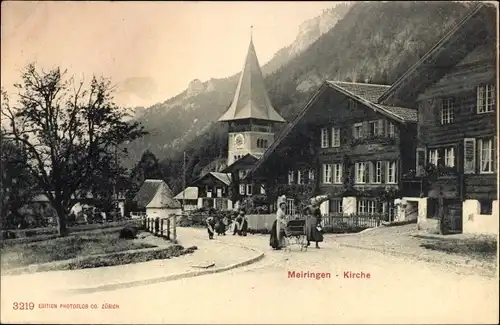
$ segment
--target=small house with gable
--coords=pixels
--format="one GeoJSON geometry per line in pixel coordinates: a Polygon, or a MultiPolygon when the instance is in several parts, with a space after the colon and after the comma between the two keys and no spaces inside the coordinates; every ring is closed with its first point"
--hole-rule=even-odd
{"type": "Polygon", "coordinates": [[[181,205],[179,201],[175,199],[173,194],[170,188],[163,180],[147,179],[139,190],[134,199],[138,207],[146,210],[147,217],[154,218],[158,217],[161,218],[166,218],[173,214],[181,214],[181,205]]]}

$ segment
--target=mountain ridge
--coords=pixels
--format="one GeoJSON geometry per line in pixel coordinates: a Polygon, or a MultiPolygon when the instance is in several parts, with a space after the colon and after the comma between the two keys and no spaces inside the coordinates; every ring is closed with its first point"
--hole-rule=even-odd
{"type": "MultiPolygon", "coordinates": [[[[273,72],[265,76],[265,81],[271,102],[276,109],[286,120],[291,121],[300,110],[320,84],[325,80],[366,82],[389,85],[394,81],[423,55],[455,24],[470,10],[470,4],[453,2],[360,2],[351,6],[346,14],[327,32],[321,35],[301,53],[293,57],[273,72]]],[[[167,182],[178,191],[182,183],[182,152],[185,148],[187,158],[187,182],[200,176],[216,160],[224,158],[227,154],[227,126],[214,122],[227,109],[233,96],[239,74],[229,78],[218,81],[217,90],[209,93],[200,93],[193,97],[192,107],[170,110],[169,117],[174,123],[170,123],[170,132],[179,134],[172,143],[166,144],[159,134],[141,139],[142,143],[135,149],[139,152],[146,149],[161,153],[167,182]],[[182,138],[187,129],[195,136],[182,138]],[[184,112],[196,112],[196,122],[193,116],[184,112]]],[[[150,116],[157,121],[156,127],[165,127],[158,115],[150,116]]],[[[282,128],[276,128],[277,136],[282,128]]],[[[154,122],[148,125],[155,127],[154,122]]]]}

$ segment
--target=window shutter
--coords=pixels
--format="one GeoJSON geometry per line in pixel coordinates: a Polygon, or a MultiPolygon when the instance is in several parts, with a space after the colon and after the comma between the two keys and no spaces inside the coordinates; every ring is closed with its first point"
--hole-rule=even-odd
{"type": "Polygon", "coordinates": [[[364,138],[369,136],[369,125],[368,121],[364,121],[362,124],[362,137],[364,138]]]}
{"type": "Polygon", "coordinates": [[[365,183],[368,183],[369,181],[369,164],[370,166],[369,162],[365,162],[365,167],[364,171],[365,179],[365,183]]]}
{"type": "Polygon", "coordinates": [[[373,183],[374,181],[374,163],[372,162],[368,162],[368,173],[369,177],[367,179],[367,183],[373,183]]]}
{"type": "Polygon", "coordinates": [[[384,131],[383,135],[385,136],[389,136],[389,123],[385,118],[383,121],[383,127],[384,131]]]}
{"type": "Polygon", "coordinates": [[[437,165],[440,166],[444,166],[445,164],[445,149],[443,148],[439,148],[438,150],[437,148],[438,156],[438,161],[437,165]]]}
{"type": "Polygon", "coordinates": [[[388,166],[388,162],[386,161],[381,161],[381,183],[387,183],[386,178],[388,166]]]}
{"type": "Polygon", "coordinates": [[[352,125],[351,129],[352,127],[352,138],[355,139],[356,137],[356,130],[355,132],[356,128],[355,125],[352,125]]]}
{"type": "Polygon", "coordinates": [[[476,169],[475,165],[476,161],[476,140],[473,138],[465,138],[464,141],[464,174],[474,174],[476,169]]]}
{"type": "Polygon", "coordinates": [[[423,176],[425,172],[426,158],[426,149],[424,148],[417,148],[416,153],[416,176],[423,176]]]}
{"type": "Polygon", "coordinates": [[[498,158],[497,141],[497,136],[493,137],[493,144],[492,142],[493,150],[493,158],[492,156],[493,164],[493,171],[497,172],[498,168],[497,167],[498,158]]]}
{"type": "Polygon", "coordinates": [[[379,121],[378,119],[378,135],[383,136],[385,136],[385,125],[384,121],[385,121],[384,119],[380,119],[379,121]]]}

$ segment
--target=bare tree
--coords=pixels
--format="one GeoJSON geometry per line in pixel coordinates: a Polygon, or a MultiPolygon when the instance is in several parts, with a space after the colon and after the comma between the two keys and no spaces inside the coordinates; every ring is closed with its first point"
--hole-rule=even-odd
{"type": "Polygon", "coordinates": [[[32,63],[22,74],[22,83],[15,85],[18,90],[18,99],[15,106],[11,106],[5,92],[1,93],[3,97],[2,113],[8,120],[8,127],[5,131],[10,138],[23,148],[28,157],[28,169],[48,198],[58,216],[59,232],[61,236],[67,235],[66,217],[71,208],[82,195],[86,195],[92,184],[93,177],[111,157],[120,144],[140,137],[146,133],[137,122],[125,122],[126,112],[113,103],[112,86],[108,79],[93,77],[87,86],[83,81],[75,82],[73,78],[67,78],[66,73],[57,68],[48,72],[38,71],[32,63]]]}

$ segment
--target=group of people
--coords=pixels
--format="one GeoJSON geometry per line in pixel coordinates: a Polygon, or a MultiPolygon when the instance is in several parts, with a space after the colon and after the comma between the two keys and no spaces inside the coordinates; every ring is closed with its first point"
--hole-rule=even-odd
{"type": "Polygon", "coordinates": [[[209,211],[209,214],[206,220],[208,234],[210,239],[214,239],[214,234],[225,236],[228,228],[233,227],[233,235],[247,236],[248,226],[248,221],[245,212],[243,208],[233,211],[233,215],[229,218],[226,216],[217,216],[213,211],[209,211]]]}
{"type": "MultiPolygon", "coordinates": [[[[307,241],[307,246],[310,246],[310,242],[315,242],[317,250],[319,247],[319,243],[323,241],[323,235],[321,229],[321,214],[319,206],[319,201],[315,198],[311,200],[311,204],[304,208],[305,222],[305,234],[307,241]]],[[[279,250],[286,246],[285,240],[286,234],[286,215],[285,211],[286,207],[286,198],[280,197],[278,201],[278,209],[276,215],[276,219],[273,223],[270,236],[270,245],[274,250],[279,250]]]]}
{"type": "MultiPolygon", "coordinates": [[[[214,210],[210,210],[206,222],[209,239],[214,239],[214,234],[225,236],[228,229],[231,225],[233,228],[233,235],[247,236],[248,222],[244,208],[233,211],[232,217],[222,216],[217,216],[214,210]]],[[[323,241],[323,236],[321,228],[321,214],[319,206],[323,198],[317,197],[310,200],[311,204],[306,207],[303,212],[305,217],[305,234],[307,241],[309,247],[311,242],[315,242],[315,247],[319,249],[319,243],[323,241]]],[[[279,250],[286,246],[285,238],[286,238],[286,198],[281,196],[278,200],[278,209],[276,214],[276,218],[273,223],[270,236],[270,245],[274,250],[279,250]]]]}

